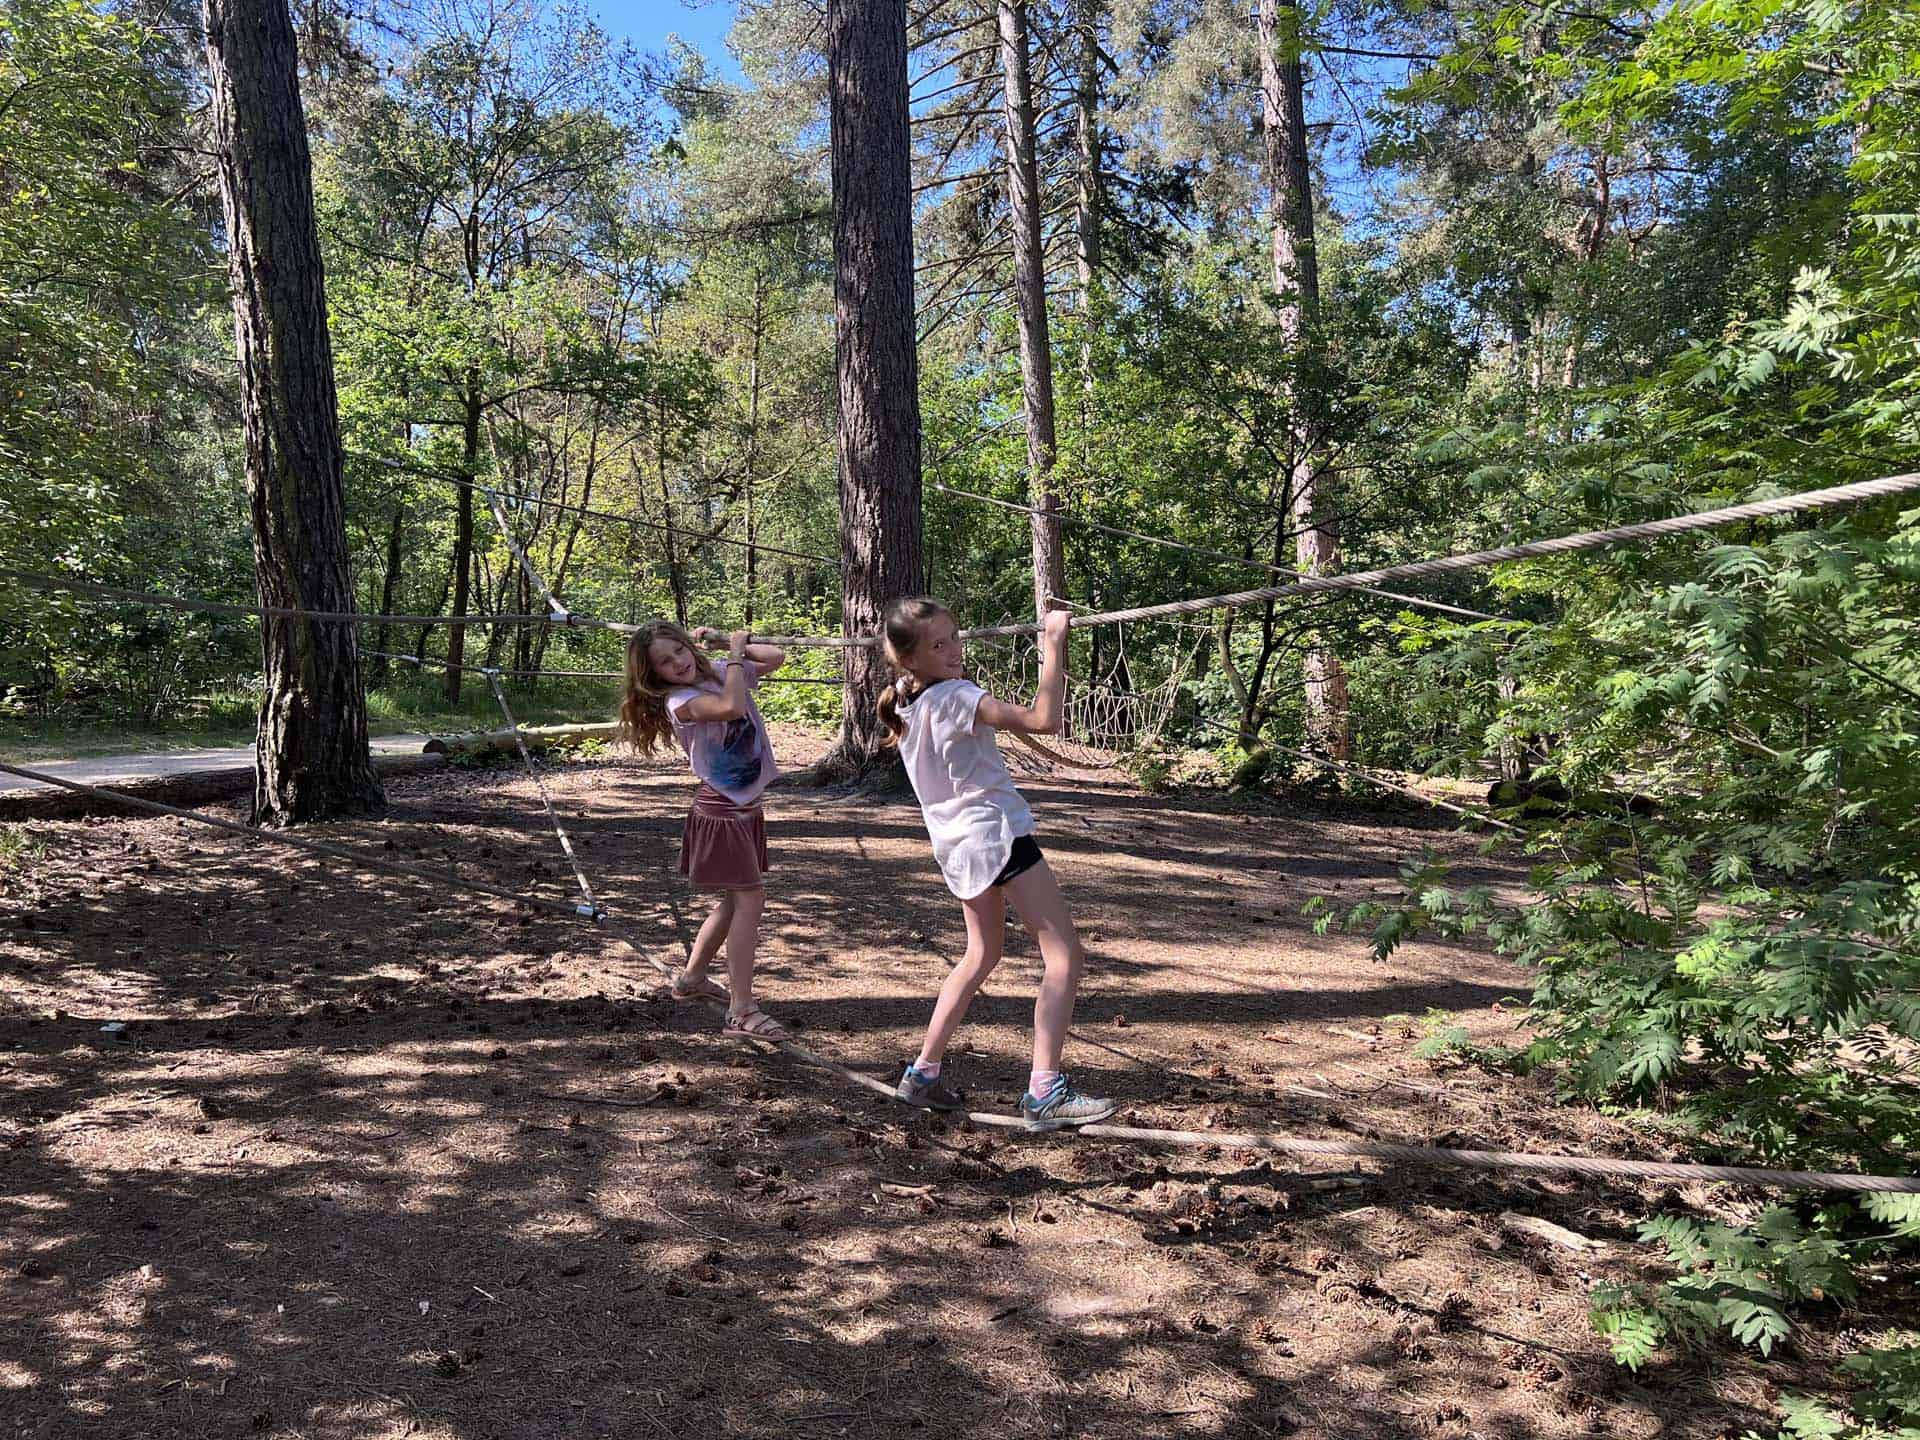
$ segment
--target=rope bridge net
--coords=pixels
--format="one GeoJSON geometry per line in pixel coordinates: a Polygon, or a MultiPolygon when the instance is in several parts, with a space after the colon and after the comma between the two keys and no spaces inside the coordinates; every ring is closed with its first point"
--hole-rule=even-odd
{"type": "MultiPolygon", "coordinates": [[[[1062,729],[1044,739],[1019,734],[1026,753],[1012,752],[1027,766],[1045,773],[1056,768],[1079,771],[1110,771],[1159,741],[1164,733],[1199,646],[1181,646],[1176,635],[1172,662],[1165,677],[1143,688],[1139,682],[1141,665],[1128,649],[1125,626],[1115,626],[1113,658],[1100,673],[1084,681],[1069,676],[1062,729]]],[[[968,670],[988,693],[1009,698],[1033,695],[1038,686],[1039,655],[1036,647],[1022,640],[989,639],[969,651],[968,670]]]]}

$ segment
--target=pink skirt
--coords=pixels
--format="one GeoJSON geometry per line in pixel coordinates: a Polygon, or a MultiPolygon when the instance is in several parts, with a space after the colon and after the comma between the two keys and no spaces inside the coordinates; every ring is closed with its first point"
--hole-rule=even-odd
{"type": "Polygon", "coordinates": [[[737,805],[704,783],[697,793],[685,823],[679,870],[696,888],[706,890],[754,889],[762,886],[769,868],[763,807],[757,800],[746,806],[737,805]]]}

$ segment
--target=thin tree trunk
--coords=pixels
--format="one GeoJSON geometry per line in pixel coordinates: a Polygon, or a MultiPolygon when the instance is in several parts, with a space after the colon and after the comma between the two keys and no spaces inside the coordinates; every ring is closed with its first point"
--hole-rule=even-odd
{"type": "MultiPolygon", "coordinates": [[[[471,367],[466,372],[464,394],[463,447],[461,472],[468,483],[459,488],[454,549],[451,570],[453,594],[452,613],[456,620],[469,614],[473,552],[475,487],[479,480],[479,452],[483,404],[478,369],[471,367]]],[[[461,696],[467,627],[455,623],[449,630],[444,693],[449,705],[457,705],[461,696]]]]}
{"type": "MultiPolygon", "coordinates": [[[[828,29],[838,394],[838,477],[841,517],[843,631],[849,636],[875,635],[890,601],[923,589],[921,446],[913,286],[912,188],[905,0],[829,0],[828,29]]],[[[891,671],[877,647],[861,646],[848,651],[841,734],[820,773],[868,780],[884,767],[897,775],[898,761],[883,745],[876,700],[891,671]]]]}
{"type": "Polygon", "coordinates": [[[1101,85],[1101,54],[1098,24],[1100,0],[1078,0],[1075,16],[1078,43],[1076,86],[1076,138],[1079,166],[1075,211],[1076,265],[1079,311],[1083,328],[1080,361],[1083,397],[1082,432],[1092,423],[1088,410],[1094,386],[1092,336],[1096,297],[1103,254],[1102,222],[1106,203],[1102,165],[1103,151],[1099,120],[1101,85]]]}
{"type": "Polygon", "coordinates": [[[684,627],[688,622],[687,589],[674,533],[671,489],[668,468],[668,434],[665,396],[656,399],[656,476],[662,507],[663,528],[662,535],[670,587],[674,602],[676,622],[684,627]]]}
{"type": "MultiPolygon", "coordinates": [[[[383,615],[395,613],[395,604],[403,558],[402,549],[406,505],[404,496],[395,506],[387,540],[384,575],[378,610],[383,615]]],[[[390,663],[380,654],[369,659],[367,677],[369,684],[377,686],[386,679],[390,663]]],[[[383,621],[377,629],[375,649],[381,652],[389,651],[390,626],[383,621]]]]}
{"type": "Polygon", "coordinates": [[[1041,208],[1035,150],[1026,0],[998,0],[998,23],[1004,84],[1004,145],[1018,315],[1030,492],[1035,512],[1030,516],[1035,613],[1044,613],[1051,598],[1065,595],[1065,574],[1058,496],[1054,488],[1053,471],[1057,449],[1049,318],[1046,303],[1046,268],[1041,233],[1041,208]]]}
{"type": "MultiPolygon", "coordinates": [[[[263,605],[344,612],[355,609],[344,518],[344,466],[306,127],[299,91],[297,47],[285,0],[205,0],[203,16],[235,321],[258,593],[263,605]]],[[[255,822],[278,826],[371,811],[384,801],[371,767],[356,625],[262,617],[264,693],[259,712],[253,811],[255,822]]]]}
{"type": "Polygon", "coordinates": [[[758,560],[754,487],[755,469],[758,458],[762,385],[761,363],[764,334],[765,276],[756,268],[754,279],[754,305],[749,384],[749,412],[744,463],[744,502],[746,526],[746,586],[744,623],[750,629],[754,619],[758,577],[758,560]]]}
{"type": "MultiPolygon", "coordinates": [[[[436,627],[423,625],[418,628],[414,651],[414,657],[418,665],[424,665],[431,635],[436,627]]],[[[450,574],[442,573],[439,593],[429,613],[438,615],[445,612],[451,580],[450,574]]]]}
{"type": "Polygon", "coordinates": [[[1579,364],[1587,332],[1587,312],[1591,307],[1592,268],[1603,252],[1610,236],[1612,208],[1610,156],[1603,147],[1593,152],[1593,210],[1588,220],[1580,254],[1584,263],[1588,294],[1581,297],[1578,310],[1569,317],[1569,330],[1563,357],[1561,383],[1565,390],[1573,390],[1578,382],[1579,364]]]}
{"type": "MultiPolygon", "coordinates": [[[[1264,137],[1273,202],[1273,268],[1279,298],[1279,325],[1297,357],[1309,359],[1317,345],[1319,292],[1297,0],[1261,0],[1259,13],[1264,137]]],[[[1295,531],[1298,567],[1308,574],[1328,573],[1338,567],[1338,539],[1323,481],[1326,465],[1324,441],[1312,410],[1309,386],[1290,386],[1288,492],[1295,531]]],[[[1350,752],[1347,682],[1339,657],[1323,641],[1303,657],[1308,734],[1335,758],[1345,759],[1350,752]]]]}

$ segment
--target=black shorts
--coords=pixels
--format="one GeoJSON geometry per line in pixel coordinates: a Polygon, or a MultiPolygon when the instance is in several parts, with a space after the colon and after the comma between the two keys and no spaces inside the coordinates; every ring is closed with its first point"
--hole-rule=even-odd
{"type": "Polygon", "coordinates": [[[1014,839],[1008,861],[992,882],[990,888],[1004,886],[1043,861],[1043,852],[1032,835],[1024,835],[1014,839]]]}

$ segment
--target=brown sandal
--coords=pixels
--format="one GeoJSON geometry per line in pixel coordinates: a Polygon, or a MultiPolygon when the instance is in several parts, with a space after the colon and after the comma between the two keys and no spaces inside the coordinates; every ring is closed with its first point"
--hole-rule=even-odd
{"type": "Polygon", "coordinates": [[[781,1024],[756,1007],[738,1015],[729,1012],[721,1032],[725,1037],[760,1040],[774,1042],[786,1039],[787,1033],[781,1024]]]}
{"type": "Polygon", "coordinates": [[[690,980],[684,970],[671,979],[670,988],[672,996],[677,1000],[703,999],[729,1003],[731,998],[730,993],[716,982],[703,976],[696,982],[690,980]]]}

